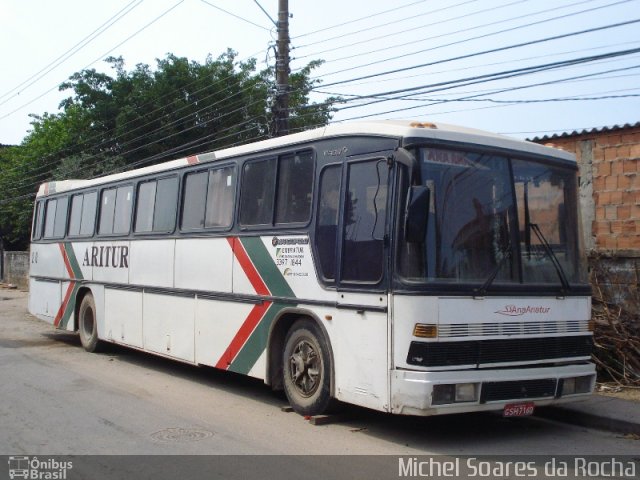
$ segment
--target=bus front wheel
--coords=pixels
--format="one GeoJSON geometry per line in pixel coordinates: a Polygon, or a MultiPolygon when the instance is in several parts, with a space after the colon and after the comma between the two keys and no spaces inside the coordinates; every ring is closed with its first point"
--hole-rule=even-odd
{"type": "Polygon", "coordinates": [[[291,406],[296,412],[302,415],[317,415],[326,411],[331,401],[331,359],[327,342],[319,327],[311,320],[303,319],[295,322],[289,331],[286,338],[283,355],[283,379],[284,389],[291,406]]]}
{"type": "Polygon", "coordinates": [[[91,293],[87,293],[83,298],[78,311],[79,333],[82,345],[87,352],[95,352],[99,350],[100,343],[98,338],[95,301],[91,293]]]}

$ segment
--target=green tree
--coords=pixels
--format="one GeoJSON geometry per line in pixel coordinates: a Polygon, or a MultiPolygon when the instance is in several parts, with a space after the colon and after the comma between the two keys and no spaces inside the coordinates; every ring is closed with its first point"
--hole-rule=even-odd
{"type": "MultiPolygon", "coordinates": [[[[39,183],[68,178],[89,178],[117,171],[267,138],[270,131],[275,80],[272,68],[257,72],[255,59],[240,63],[231,49],[216,58],[209,56],[203,64],[170,54],[158,61],[155,69],[141,63],[128,72],[121,57],[109,57],[106,61],[114,73],[108,74],[89,69],[75,73],[59,89],[71,93],[60,105],[60,113],[33,115],[32,129],[19,146],[0,149],[0,231],[8,248],[24,248],[28,247],[33,201],[39,183]]],[[[310,102],[310,93],[319,82],[310,78],[311,73],[321,62],[311,62],[306,67],[290,76],[290,124],[292,132],[328,124],[336,98],[317,104],[310,102]]]]}

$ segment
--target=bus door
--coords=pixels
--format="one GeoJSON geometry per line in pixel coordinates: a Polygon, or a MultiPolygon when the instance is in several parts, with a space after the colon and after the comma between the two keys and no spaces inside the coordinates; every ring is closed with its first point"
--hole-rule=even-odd
{"type": "Polygon", "coordinates": [[[391,172],[387,157],[367,157],[352,158],[345,164],[330,165],[321,171],[316,241],[321,270],[326,282],[335,285],[337,313],[329,326],[336,367],[336,396],[340,399],[375,408],[386,408],[388,395],[387,364],[388,347],[387,296],[388,233],[387,229],[389,205],[388,195],[391,172]],[[341,191],[339,206],[333,199],[336,191],[341,191]],[[336,236],[331,235],[332,230],[336,232],[336,236]]]}

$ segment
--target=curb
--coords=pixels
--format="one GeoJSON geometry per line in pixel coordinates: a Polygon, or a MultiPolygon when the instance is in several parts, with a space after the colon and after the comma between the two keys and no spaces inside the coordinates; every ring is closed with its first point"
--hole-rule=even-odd
{"type": "MultiPolygon", "coordinates": [[[[623,434],[630,434],[640,436],[640,424],[635,422],[600,414],[582,411],[562,406],[555,406],[553,407],[542,407],[534,414],[536,416],[561,422],[623,434]]],[[[640,405],[637,406],[640,410],[640,405]]]]}

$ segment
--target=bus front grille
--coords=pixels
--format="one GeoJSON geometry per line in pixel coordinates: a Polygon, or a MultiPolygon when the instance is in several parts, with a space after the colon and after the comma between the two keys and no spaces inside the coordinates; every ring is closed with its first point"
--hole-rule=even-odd
{"type": "Polygon", "coordinates": [[[481,340],[471,341],[439,342],[411,342],[407,358],[407,364],[425,367],[474,366],[478,367],[482,365],[504,363],[566,359],[590,357],[592,351],[593,341],[591,335],[576,336],[515,339],[481,340]]]}
{"type": "Polygon", "coordinates": [[[542,398],[553,397],[556,391],[556,385],[557,381],[554,379],[540,379],[538,380],[491,382],[483,383],[481,392],[480,401],[482,403],[493,401],[515,400],[522,399],[542,398]]]}

